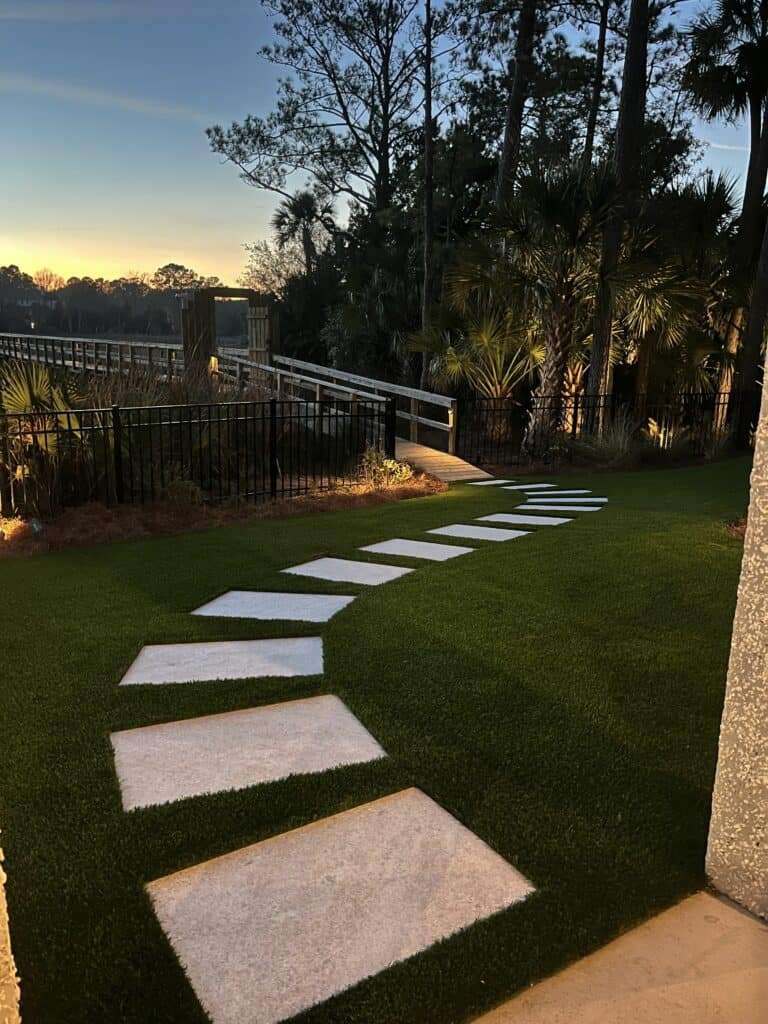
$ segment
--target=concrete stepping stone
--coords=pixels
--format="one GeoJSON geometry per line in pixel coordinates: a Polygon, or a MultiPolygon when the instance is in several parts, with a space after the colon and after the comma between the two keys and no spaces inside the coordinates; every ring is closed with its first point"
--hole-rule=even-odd
{"type": "Polygon", "coordinates": [[[591,506],[567,504],[558,505],[552,504],[537,504],[523,504],[516,507],[521,511],[543,511],[547,512],[554,511],[560,512],[567,511],[579,512],[598,511],[603,509],[602,505],[591,506]]]}
{"type": "Polygon", "coordinates": [[[514,525],[529,525],[533,526],[546,525],[550,525],[554,526],[571,522],[571,518],[561,518],[550,516],[522,515],[518,514],[498,513],[484,516],[478,517],[478,521],[483,522],[493,522],[514,525]]]}
{"type": "Polygon", "coordinates": [[[302,637],[298,638],[236,641],[183,643],[145,646],[123,677],[120,685],[139,684],[162,684],[264,677],[284,677],[323,674],[322,640],[318,637],[302,637]]]}
{"type": "Polygon", "coordinates": [[[501,542],[527,535],[526,531],[512,530],[484,527],[471,524],[452,524],[440,528],[429,530],[428,533],[447,536],[501,542]]]}
{"type": "Polygon", "coordinates": [[[398,578],[415,570],[408,568],[327,557],[317,559],[282,571],[286,573],[340,582],[345,582],[369,585],[380,585],[398,578]]]}
{"type": "Polygon", "coordinates": [[[526,491],[532,489],[536,489],[538,490],[543,489],[556,488],[557,484],[547,483],[537,483],[535,484],[519,484],[511,486],[506,486],[501,489],[508,490],[521,490],[526,491]]]}
{"type": "Polygon", "coordinates": [[[501,485],[514,483],[513,480],[498,478],[494,478],[489,480],[476,481],[469,484],[471,486],[479,486],[484,487],[501,485]]]}
{"type": "Polygon", "coordinates": [[[526,899],[535,889],[516,869],[420,790],[410,788],[161,878],[147,886],[156,914],[213,1024],[270,1024],[287,1019],[492,914],[526,899]]]}
{"type": "Polygon", "coordinates": [[[589,489],[576,489],[574,490],[558,489],[554,491],[540,491],[537,489],[535,490],[527,491],[526,493],[533,497],[545,497],[549,498],[550,495],[564,496],[583,495],[588,495],[592,493],[589,489]]]}
{"type": "Polygon", "coordinates": [[[549,494],[543,494],[539,495],[528,495],[527,499],[554,504],[558,503],[577,504],[601,504],[609,502],[606,497],[567,497],[563,498],[549,494]]]}
{"type": "Polygon", "coordinates": [[[449,545],[396,538],[360,548],[360,550],[372,553],[416,558],[434,561],[445,561],[476,550],[477,549],[455,545],[449,545]]]}
{"type": "Polygon", "coordinates": [[[338,612],[355,600],[354,596],[246,591],[230,591],[194,610],[191,614],[201,616],[228,617],[267,620],[318,622],[327,622],[338,612]]]}
{"type": "Polygon", "coordinates": [[[324,771],[338,766],[370,761],[387,756],[383,749],[337,696],[328,695],[160,724],[118,732],[111,735],[124,810],[156,805],[209,793],[240,789],[296,774],[324,771]]]}

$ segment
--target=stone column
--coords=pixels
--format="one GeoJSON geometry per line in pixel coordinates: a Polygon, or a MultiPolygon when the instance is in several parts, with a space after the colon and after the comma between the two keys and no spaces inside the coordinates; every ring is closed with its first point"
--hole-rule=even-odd
{"type": "Polygon", "coordinates": [[[718,757],[706,865],[711,884],[756,914],[768,918],[768,398],[764,387],[752,470],[748,521],[734,623],[718,757]]]}
{"type": "Polygon", "coordinates": [[[2,851],[0,848],[0,1024],[19,1024],[19,986],[17,973],[11,950],[9,929],[4,888],[5,877],[2,867],[2,851]]]}

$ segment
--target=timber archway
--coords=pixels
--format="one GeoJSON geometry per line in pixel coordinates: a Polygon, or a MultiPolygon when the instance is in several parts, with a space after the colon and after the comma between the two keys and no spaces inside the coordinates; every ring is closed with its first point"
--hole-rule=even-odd
{"type": "Polygon", "coordinates": [[[247,288],[222,287],[193,288],[181,296],[181,329],[185,363],[187,367],[208,367],[212,358],[218,354],[215,309],[215,299],[246,299],[248,303],[247,330],[249,358],[258,363],[268,365],[277,341],[277,323],[275,305],[267,296],[247,288]]]}

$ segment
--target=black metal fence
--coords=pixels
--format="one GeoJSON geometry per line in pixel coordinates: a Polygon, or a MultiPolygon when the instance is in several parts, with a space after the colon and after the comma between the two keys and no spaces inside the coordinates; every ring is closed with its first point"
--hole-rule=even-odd
{"type": "Polygon", "coordinates": [[[0,415],[0,512],[51,515],[61,508],[93,500],[111,504],[148,502],[188,491],[206,501],[242,500],[253,501],[295,496],[353,481],[357,477],[361,455],[371,445],[394,455],[394,408],[391,401],[349,401],[305,402],[275,399],[262,402],[235,402],[211,404],[76,410],[0,415]]]}
{"type": "Polygon", "coordinates": [[[625,396],[614,394],[561,396],[531,394],[526,400],[478,398],[461,403],[458,416],[457,452],[474,464],[518,464],[536,462],[545,465],[572,459],[581,445],[617,449],[637,447],[699,457],[712,452],[732,441],[746,448],[758,414],[760,391],[682,392],[671,394],[625,396]]]}

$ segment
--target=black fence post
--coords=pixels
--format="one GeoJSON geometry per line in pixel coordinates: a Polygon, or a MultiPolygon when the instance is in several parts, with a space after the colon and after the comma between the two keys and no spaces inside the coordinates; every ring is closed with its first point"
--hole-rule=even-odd
{"type": "Polygon", "coordinates": [[[122,426],[120,409],[118,405],[113,405],[112,410],[113,442],[113,451],[115,486],[115,496],[118,504],[124,503],[125,499],[122,452],[122,426]]]}
{"type": "Polygon", "coordinates": [[[386,400],[385,411],[384,448],[386,457],[393,459],[396,457],[396,397],[391,397],[386,400]]]}
{"type": "Polygon", "coordinates": [[[270,494],[274,500],[277,496],[278,467],[277,444],[277,400],[273,398],[269,400],[270,408],[269,447],[270,489],[270,494]]]}

